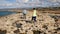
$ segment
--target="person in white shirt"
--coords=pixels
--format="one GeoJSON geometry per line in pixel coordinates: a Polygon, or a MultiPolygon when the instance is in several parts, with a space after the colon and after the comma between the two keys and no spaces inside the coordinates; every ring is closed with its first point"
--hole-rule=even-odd
{"type": "Polygon", "coordinates": [[[25,8],[22,13],[23,13],[23,17],[26,19],[27,10],[25,8]]]}

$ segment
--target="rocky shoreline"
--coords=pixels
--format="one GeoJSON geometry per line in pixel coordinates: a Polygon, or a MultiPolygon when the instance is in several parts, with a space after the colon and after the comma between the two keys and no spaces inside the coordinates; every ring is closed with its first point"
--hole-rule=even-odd
{"type": "Polygon", "coordinates": [[[43,13],[39,13],[38,11],[37,16],[37,22],[32,22],[31,19],[32,13],[31,12],[27,12],[29,13],[25,16],[27,16],[26,19],[22,18],[23,17],[22,13],[18,13],[10,15],[3,17],[0,18],[0,34],[60,34],[60,23],[56,23],[55,19],[49,16],[51,14],[43,13]]]}

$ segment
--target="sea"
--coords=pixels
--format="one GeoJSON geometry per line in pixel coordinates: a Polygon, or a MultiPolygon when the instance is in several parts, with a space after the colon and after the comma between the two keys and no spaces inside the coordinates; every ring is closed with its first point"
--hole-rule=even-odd
{"type": "Polygon", "coordinates": [[[17,12],[7,11],[0,11],[0,16],[6,16],[11,14],[15,14],[17,12]]]}

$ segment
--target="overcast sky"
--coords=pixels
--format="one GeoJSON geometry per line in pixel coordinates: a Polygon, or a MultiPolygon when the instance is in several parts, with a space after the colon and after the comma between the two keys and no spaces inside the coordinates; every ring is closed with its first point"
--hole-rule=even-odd
{"type": "Polygon", "coordinates": [[[3,8],[22,8],[26,7],[24,8],[28,7],[32,8],[30,7],[42,7],[55,6],[60,6],[60,1],[58,0],[52,0],[54,1],[50,0],[18,0],[18,2],[15,0],[0,0],[0,9],[3,8]]]}

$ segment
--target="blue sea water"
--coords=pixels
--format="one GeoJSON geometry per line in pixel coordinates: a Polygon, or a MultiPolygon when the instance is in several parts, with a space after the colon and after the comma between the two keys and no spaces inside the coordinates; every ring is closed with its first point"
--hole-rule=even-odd
{"type": "Polygon", "coordinates": [[[16,13],[17,12],[5,11],[0,11],[0,16],[4,16],[16,13]]]}

